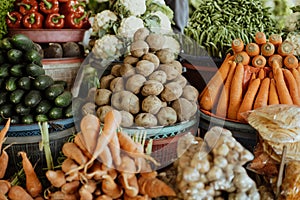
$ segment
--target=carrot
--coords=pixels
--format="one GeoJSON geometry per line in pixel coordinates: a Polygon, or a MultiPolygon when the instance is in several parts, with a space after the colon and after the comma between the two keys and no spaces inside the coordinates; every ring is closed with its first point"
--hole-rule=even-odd
{"type": "Polygon", "coordinates": [[[278,47],[282,42],[282,38],[280,34],[271,34],[269,38],[269,42],[271,43],[276,47],[278,47]]]}
{"type": "Polygon", "coordinates": [[[253,106],[258,89],[259,91],[260,82],[261,84],[261,79],[257,78],[250,83],[248,88],[245,94],[242,102],[238,111],[237,119],[240,121],[244,121],[244,119],[242,115],[241,114],[250,110],[254,107],[253,106]]]}
{"type": "Polygon", "coordinates": [[[115,131],[113,138],[112,137],[111,141],[108,145],[110,152],[111,152],[112,160],[115,165],[115,166],[119,166],[121,163],[120,149],[120,145],[118,137],[115,131]]]}
{"type": "Polygon", "coordinates": [[[8,153],[5,151],[5,147],[1,152],[2,152],[0,156],[0,179],[2,179],[5,175],[8,165],[9,159],[8,153]]]}
{"type": "Polygon", "coordinates": [[[113,180],[111,176],[107,175],[105,175],[103,176],[102,187],[102,191],[107,195],[113,198],[114,199],[120,198],[122,196],[123,192],[122,188],[113,180]]]}
{"type": "Polygon", "coordinates": [[[271,77],[270,84],[269,93],[268,104],[271,105],[275,104],[279,104],[279,100],[276,87],[275,80],[272,78],[271,77]]]}
{"type": "Polygon", "coordinates": [[[259,70],[258,75],[258,79],[259,77],[262,81],[264,79],[266,75],[265,76],[265,72],[263,68],[259,70]]]}
{"type": "Polygon", "coordinates": [[[0,151],[2,148],[2,146],[4,142],[4,139],[10,127],[11,119],[12,118],[8,118],[5,125],[0,132],[0,151]]]}
{"type": "Polygon", "coordinates": [[[256,56],[260,54],[260,48],[258,44],[254,43],[248,43],[246,46],[245,50],[250,57],[252,57],[256,56]]]}
{"type": "Polygon", "coordinates": [[[237,63],[242,63],[244,65],[248,65],[250,62],[250,56],[244,51],[243,51],[236,53],[234,56],[234,61],[237,63]]]}
{"type": "Polygon", "coordinates": [[[272,43],[268,42],[267,42],[261,46],[261,54],[266,57],[272,56],[275,52],[275,47],[272,43]]]}
{"type": "Polygon", "coordinates": [[[298,60],[296,56],[292,55],[288,55],[284,58],[283,62],[285,67],[289,69],[296,68],[298,67],[298,60]]]}
{"type": "Polygon", "coordinates": [[[240,52],[244,50],[244,43],[242,39],[238,38],[237,38],[233,40],[231,44],[232,49],[234,53],[236,53],[240,52]]]}
{"type": "Polygon", "coordinates": [[[140,176],[138,180],[139,190],[140,188],[140,194],[148,195],[151,198],[156,198],[162,196],[176,196],[176,194],[174,190],[164,182],[160,180],[157,178],[149,178],[142,176],[140,176]]]}
{"type": "Polygon", "coordinates": [[[68,158],[75,160],[77,164],[82,165],[84,165],[87,161],[88,160],[87,158],[82,152],[76,144],[72,142],[67,142],[63,144],[62,150],[63,154],[68,158]]]}
{"type": "Polygon", "coordinates": [[[121,173],[120,180],[121,184],[126,192],[124,193],[130,197],[136,197],[138,195],[139,191],[138,181],[136,176],[133,174],[134,175],[129,175],[129,173],[121,173]]]}
{"type": "Polygon", "coordinates": [[[257,55],[252,58],[252,62],[251,62],[253,67],[260,68],[261,68],[265,67],[266,63],[267,62],[265,57],[261,55],[257,55]]]}
{"type": "Polygon", "coordinates": [[[102,152],[100,154],[98,158],[100,159],[101,163],[109,167],[112,167],[113,163],[112,156],[111,152],[108,146],[107,146],[105,147],[104,147],[102,152]]]}
{"type": "Polygon", "coordinates": [[[280,103],[283,104],[288,104],[292,105],[293,103],[292,99],[286,84],[284,78],[282,68],[280,68],[277,62],[274,62],[272,68],[273,68],[273,72],[276,85],[277,91],[279,98],[280,103]]]}
{"type": "Polygon", "coordinates": [[[50,183],[55,187],[59,188],[66,183],[65,174],[62,170],[55,170],[57,171],[51,170],[47,170],[47,172],[45,174],[50,183]]]}
{"type": "Polygon", "coordinates": [[[11,183],[7,180],[0,180],[0,194],[5,194],[9,191],[11,187],[11,183]]]}
{"type": "Polygon", "coordinates": [[[81,119],[80,123],[80,127],[83,138],[83,141],[85,145],[87,150],[92,154],[93,153],[96,146],[98,135],[99,137],[100,129],[100,121],[98,117],[92,114],[87,114],[81,119]]]}
{"type": "Polygon", "coordinates": [[[242,101],[242,96],[243,92],[242,85],[243,87],[244,68],[244,66],[240,63],[238,64],[237,64],[235,72],[232,79],[232,84],[230,90],[230,94],[228,110],[227,117],[230,119],[236,119],[238,110],[242,101]]]}
{"type": "Polygon", "coordinates": [[[42,185],[36,173],[35,172],[33,167],[31,163],[28,158],[26,153],[21,151],[17,154],[21,155],[22,159],[22,164],[24,171],[26,179],[26,188],[29,194],[33,197],[35,197],[39,195],[42,191],[42,185]]]}
{"type": "Polygon", "coordinates": [[[287,69],[283,69],[283,73],[288,86],[289,92],[293,101],[293,104],[298,105],[300,105],[300,99],[298,86],[296,80],[293,75],[291,71],[287,69]]]}
{"type": "Polygon", "coordinates": [[[300,73],[297,69],[293,68],[292,70],[291,68],[291,71],[297,83],[298,88],[299,92],[299,96],[300,94],[300,73]]]}
{"type": "Polygon", "coordinates": [[[232,78],[234,74],[236,67],[236,62],[232,62],[229,73],[222,90],[220,95],[216,110],[216,115],[225,118],[227,115],[228,104],[229,100],[230,92],[230,88],[232,80],[232,78]]]}
{"type": "Polygon", "coordinates": [[[138,195],[135,197],[130,197],[125,194],[123,197],[124,200],[150,200],[152,199],[147,196],[149,195],[145,195],[141,196],[143,195],[138,195]]]}
{"type": "Polygon", "coordinates": [[[77,181],[68,182],[61,186],[61,191],[66,194],[72,194],[77,192],[80,185],[80,181],[76,180],[77,181]]]}
{"type": "Polygon", "coordinates": [[[75,200],[79,199],[79,198],[78,194],[74,193],[75,194],[66,194],[61,191],[57,190],[59,191],[56,191],[50,194],[48,198],[47,196],[47,199],[56,200],[75,200]]]}
{"type": "Polygon", "coordinates": [[[276,60],[280,67],[282,67],[283,59],[284,58],[280,55],[278,54],[274,54],[268,58],[268,65],[271,66],[272,66],[273,62],[276,60]]]}
{"type": "Polygon", "coordinates": [[[219,92],[227,77],[233,57],[229,54],[228,53],[225,59],[220,67],[213,77],[211,78],[206,87],[201,93],[200,96],[199,104],[202,109],[206,110],[211,111],[213,107],[217,101],[219,92]]]}
{"type": "Polygon", "coordinates": [[[278,54],[284,57],[288,55],[292,55],[294,51],[294,47],[292,43],[286,40],[284,41],[278,46],[277,50],[278,54]]]}
{"type": "Polygon", "coordinates": [[[66,173],[73,169],[77,168],[78,166],[78,165],[74,160],[70,158],[66,158],[62,163],[61,167],[62,171],[66,173]]]}
{"type": "Polygon", "coordinates": [[[266,36],[265,33],[261,32],[256,32],[255,36],[254,40],[255,38],[255,42],[259,45],[261,45],[267,42],[266,36]]]}
{"type": "Polygon", "coordinates": [[[83,136],[81,132],[79,132],[75,135],[73,143],[74,142],[79,148],[85,156],[89,159],[92,157],[92,153],[91,153],[88,151],[84,142],[83,136]]]}
{"type": "Polygon", "coordinates": [[[16,185],[15,185],[11,187],[8,193],[8,196],[10,200],[33,200],[33,199],[30,195],[25,189],[20,186],[16,185]]]}
{"type": "Polygon", "coordinates": [[[101,195],[97,197],[96,196],[95,200],[113,200],[113,198],[112,198],[107,195],[101,195]]]}
{"type": "Polygon", "coordinates": [[[267,77],[263,79],[260,85],[260,87],[254,103],[253,108],[253,109],[257,109],[257,108],[266,106],[268,103],[269,92],[270,78],[267,77]]]}
{"type": "Polygon", "coordinates": [[[118,171],[114,168],[109,168],[109,167],[105,165],[101,165],[101,170],[103,170],[104,171],[114,179],[116,179],[118,175],[118,171]]]}

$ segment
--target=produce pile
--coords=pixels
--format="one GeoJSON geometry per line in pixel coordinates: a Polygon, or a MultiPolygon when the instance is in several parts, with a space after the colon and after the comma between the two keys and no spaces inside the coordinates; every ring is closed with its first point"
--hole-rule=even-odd
{"type": "Polygon", "coordinates": [[[223,63],[214,76],[207,85],[200,95],[199,100],[200,108],[213,114],[218,117],[226,118],[232,120],[245,121],[243,114],[248,111],[254,109],[268,105],[279,104],[300,105],[300,69],[298,66],[298,59],[293,55],[294,49],[293,45],[290,41],[283,40],[279,34],[273,34],[267,39],[263,32],[257,32],[255,36],[255,42],[249,43],[245,43],[240,38],[232,40],[232,44],[233,55],[228,54],[223,63]]]}
{"type": "Polygon", "coordinates": [[[72,117],[72,105],[71,107],[72,96],[71,92],[67,90],[67,86],[65,81],[54,81],[51,76],[46,75],[41,62],[42,58],[38,51],[35,48],[33,41],[24,35],[20,34],[16,34],[11,37],[6,37],[0,41],[1,54],[0,55],[0,89],[1,87],[0,96],[0,123],[3,124],[5,120],[3,119],[10,117],[12,124],[29,124],[37,122],[72,117]]]}
{"type": "Polygon", "coordinates": [[[75,0],[43,0],[39,1],[35,0],[16,0],[12,11],[8,12],[6,19],[7,27],[12,29],[16,28],[35,29],[39,29],[43,28],[48,29],[58,29],[67,28],[74,29],[89,28],[90,26],[87,13],[85,9],[86,4],[83,2],[75,0]]]}

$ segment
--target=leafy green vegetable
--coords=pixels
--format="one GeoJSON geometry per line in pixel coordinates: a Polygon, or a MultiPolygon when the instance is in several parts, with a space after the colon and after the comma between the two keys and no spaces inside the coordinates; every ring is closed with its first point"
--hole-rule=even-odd
{"type": "Polygon", "coordinates": [[[147,13],[152,13],[158,11],[160,11],[164,13],[170,20],[171,22],[173,19],[174,15],[173,11],[169,6],[165,5],[163,5],[155,1],[151,0],[147,0],[146,3],[147,10],[146,11],[144,14],[145,15],[149,14],[147,13]]]}
{"type": "Polygon", "coordinates": [[[14,4],[15,0],[1,0],[0,3],[0,39],[1,39],[8,33],[6,21],[7,12],[12,11],[13,9],[14,4]]]}

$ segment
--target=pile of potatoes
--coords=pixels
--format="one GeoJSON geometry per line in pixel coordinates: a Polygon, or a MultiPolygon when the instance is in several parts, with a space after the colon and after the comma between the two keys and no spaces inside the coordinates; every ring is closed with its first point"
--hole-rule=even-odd
{"type": "Polygon", "coordinates": [[[122,114],[122,127],[129,127],[134,126],[145,127],[166,126],[188,120],[196,114],[198,108],[197,101],[199,93],[197,89],[188,83],[186,79],[182,74],[183,68],[180,62],[176,60],[180,46],[176,39],[170,36],[154,33],[145,28],[141,28],[135,32],[133,41],[129,47],[130,53],[124,59],[122,63],[117,63],[111,66],[110,74],[104,75],[100,78],[100,87],[96,89],[95,94],[96,113],[102,122],[106,113],[112,109],[118,109],[122,114]]]}

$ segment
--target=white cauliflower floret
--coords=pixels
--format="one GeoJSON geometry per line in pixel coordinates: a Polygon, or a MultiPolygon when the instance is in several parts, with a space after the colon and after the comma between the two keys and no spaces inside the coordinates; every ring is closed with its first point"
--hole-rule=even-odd
{"type": "Polygon", "coordinates": [[[153,0],[153,2],[158,3],[164,5],[165,5],[165,1],[163,0],[153,0]]]}
{"type": "Polygon", "coordinates": [[[125,9],[125,12],[129,12],[130,15],[137,16],[144,14],[146,10],[146,1],[144,0],[119,0],[119,5],[124,7],[122,8],[125,9]]]}
{"type": "Polygon", "coordinates": [[[160,27],[151,27],[151,31],[152,30],[155,32],[163,34],[168,34],[172,32],[171,22],[168,17],[164,13],[160,11],[157,11],[150,14],[150,15],[159,17],[160,25],[160,27]]]}
{"type": "Polygon", "coordinates": [[[128,38],[129,39],[133,38],[134,33],[139,29],[144,27],[144,23],[143,20],[134,16],[130,16],[130,17],[122,19],[120,26],[118,29],[118,35],[122,37],[128,38]]]}
{"type": "Polygon", "coordinates": [[[100,58],[104,60],[113,60],[118,58],[122,55],[123,43],[122,41],[118,39],[115,35],[107,35],[109,34],[105,35],[101,38],[97,40],[96,41],[92,51],[97,58],[100,58]]]}
{"type": "Polygon", "coordinates": [[[97,32],[101,30],[101,29],[105,29],[110,28],[112,23],[116,21],[117,21],[117,17],[115,13],[109,10],[104,10],[101,12],[96,14],[96,17],[95,15],[92,27],[94,32],[97,32]]]}

